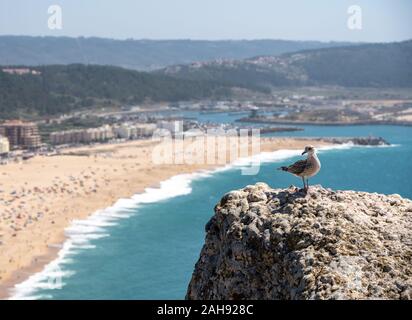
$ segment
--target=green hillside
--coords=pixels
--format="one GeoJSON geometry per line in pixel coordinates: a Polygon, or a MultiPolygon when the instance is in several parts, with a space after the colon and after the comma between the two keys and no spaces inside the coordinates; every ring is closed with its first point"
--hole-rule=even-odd
{"type": "Polygon", "coordinates": [[[261,56],[244,60],[234,60],[207,62],[188,65],[168,67],[158,72],[182,79],[203,80],[213,81],[250,88],[267,88],[275,86],[326,85],[337,85],[347,87],[412,87],[412,41],[405,41],[400,43],[374,44],[304,51],[278,56],[261,56]]]}
{"type": "Polygon", "coordinates": [[[206,81],[177,80],[166,76],[128,70],[116,67],[75,64],[66,66],[46,66],[31,68],[42,74],[25,74],[21,75],[11,74],[0,71],[0,118],[11,118],[22,115],[50,115],[99,106],[119,105],[140,103],[146,100],[153,101],[174,101],[226,96],[229,92],[229,88],[206,81]]]}

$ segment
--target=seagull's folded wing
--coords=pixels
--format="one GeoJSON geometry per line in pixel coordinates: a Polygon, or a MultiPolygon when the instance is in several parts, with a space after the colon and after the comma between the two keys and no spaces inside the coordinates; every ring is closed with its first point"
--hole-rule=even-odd
{"type": "Polygon", "coordinates": [[[307,165],[307,160],[300,160],[296,162],[288,167],[288,172],[298,175],[302,173],[305,169],[307,165]]]}

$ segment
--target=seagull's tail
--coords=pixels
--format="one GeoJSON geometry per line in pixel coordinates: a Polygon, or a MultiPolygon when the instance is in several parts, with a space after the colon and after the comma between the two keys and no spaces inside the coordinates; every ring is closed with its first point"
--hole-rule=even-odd
{"type": "Polygon", "coordinates": [[[288,171],[288,167],[284,166],[280,167],[276,170],[280,170],[288,172],[286,171],[288,171]]]}

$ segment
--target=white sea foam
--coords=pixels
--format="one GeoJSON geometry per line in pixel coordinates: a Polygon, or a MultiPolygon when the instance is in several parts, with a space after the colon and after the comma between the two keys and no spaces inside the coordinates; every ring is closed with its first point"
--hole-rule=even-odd
{"type": "Polygon", "coordinates": [[[210,173],[203,171],[191,174],[183,174],[174,176],[167,180],[161,182],[159,188],[146,188],[144,193],[134,195],[129,199],[120,199],[111,207],[97,211],[86,219],[82,220],[74,220],[65,230],[66,240],[59,251],[57,258],[45,266],[41,272],[32,275],[25,281],[16,285],[11,292],[11,299],[41,299],[50,298],[50,295],[40,295],[36,294],[39,289],[60,289],[64,284],[63,279],[71,276],[75,273],[70,270],[61,271],[60,267],[69,268],[73,260],[69,257],[82,250],[92,249],[96,246],[89,241],[109,236],[108,228],[116,225],[118,220],[128,218],[137,211],[132,210],[139,207],[139,204],[144,204],[157,202],[178,196],[190,194],[192,190],[190,186],[192,181],[197,178],[208,177],[210,173]]]}
{"type": "Polygon", "coordinates": [[[402,145],[400,144],[392,144],[388,145],[354,145],[354,147],[365,148],[394,148],[399,147],[402,145]]]}
{"type": "MultiPolygon", "coordinates": [[[[281,161],[301,154],[299,150],[278,150],[273,152],[264,152],[250,157],[238,159],[234,163],[209,171],[205,170],[189,174],[179,174],[161,182],[159,188],[146,188],[143,193],[137,194],[128,199],[120,199],[112,206],[102,210],[97,211],[86,219],[82,220],[74,220],[69,227],[64,230],[67,238],[58,253],[58,257],[44,267],[42,271],[32,275],[23,282],[16,285],[12,290],[11,295],[11,299],[43,299],[50,298],[50,295],[40,295],[36,294],[38,289],[61,289],[64,285],[63,279],[71,276],[75,273],[68,269],[73,260],[69,257],[82,250],[92,249],[96,246],[89,241],[109,236],[108,228],[117,225],[116,221],[127,218],[136,213],[136,209],[141,204],[153,203],[179,196],[190,194],[192,191],[191,184],[193,180],[210,177],[215,173],[233,169],[237,169],[254,164],[281,161]],[[65,270],[61,271],[64,265],[65,270]]],[[[336,149],[346,149],[354,146],[350,144],[334,146],[323,147],[318,150],[322,151],[336,149]]]]}
{"type": "MultiPolygon", "coordinates": [[[[284,149],[271,152],[262,152],[256,155],[249,157],[241,158],[235,161],[231,164],[224,168],[222,170],[229,169],[239,167],[244,167],[254,165],[258,165],[264,163],[279,162],[289,158],[301,155],[301,151],[294,149],[284,149]]],[[[352,148],[355,145],[352,143],[346,143],[344,144],[327,146],[318,148],[320,152],[331,150],[343,150],[352,148]]]]}

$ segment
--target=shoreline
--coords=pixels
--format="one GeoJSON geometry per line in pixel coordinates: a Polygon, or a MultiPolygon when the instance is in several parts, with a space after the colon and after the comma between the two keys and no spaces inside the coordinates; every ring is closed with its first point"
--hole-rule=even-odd
{"type": "MultiPolygon", "coordinates": [[[[88,173],[104,165],[109,165],[112,170],[101,178],[106,178],[110,183],[109,188],[101,188],[94,192],[90,192],[87,188],[86,194],[82,194],[83,190],[73,197],[62,198],[54,195],[58,202],[64,202],[55,207],[51,204],[54,213],[49,211],[42,219],[28,225],[25,229],[16,231],[14,235],[5,238],[5,243],[0,244],[0,262],[5,264],[9,262],[6,272],[2,270],[0,282],[0,299],[9,298],[15,285],[26,281],[31,275],[39,273],[51,262],[57,258],[62,246],[69,238],[65,233],[67,228],[76,220],[88,219],[97,212],[113,207],[121,199],[129,199],[144,194],[147,188],[158,186],[163,182],[178,175],[187,174],[196,174],[205,170],[213,172],[232,164],[212,165],[162,165],[154,167],[147,158],[138,166],[141,171],[135,169],[136,159],[142,159],[141,154],[147,154],[154,146],[152,139],[135,142],[129,142],[119,145],[107,145],[90,148],[85,147],[73,149],[74,152],[83,151],[90,152],[88,157],[71,155],[67,156],[45,157],[30,160],[27,164],[23,164],[0,168],[3,175],[5,171],[13,170],[20,166],[20,170],[31,169],[31,165],[45,162],[55,166],[62,161],[71,164],[80,162],[80,166],[75,166],[76,170],[84,170],[88,173]],[[112,157],[105,158],[108,151],[113,152],[112,157]],[[74,207],[70,212],[67,207],[68,203],[74,207]],[[128,173],[130,168],[134,168],[133,173],[128,173]],[[96,165],[92,167],[87,165],[91,163],[96,165]],[[122,171],[119,177],[118,170],[122,171]],[[128,176],[130,181],[124,179],[128,176]],[[41,239],[35,239],[37,235],[41,239]]],[[[300,149],[310,142],[318,146],[331,146],[333,143],[306,139],[278,138],[262,138],[260,153],[276,151],[286,149],[300,149]]],[[[0,235],[5,231],[0,223],[0,235]]],[[[69,174],[73,172],[64,170],[63,174],[69,174]]],[[[54,174],[60,170],[58,165],[55,172],[51,169],[54,174]]],[[[52,175],[48,178],[53,182],[52,175]]],[[[46,190],[46,196],[51,196],[46,190]]],[[[86,185],[86,180],[81,181],[86,185]]],[[[44,191],[40,194],[45,195],[44,191]]]]}
{"type": "Polygon", "coordinates": [[[298,125],[321,126],[364,126],[371,125],[376,126],[374,125],[391,126],[412,126],[412,122],[410,121],[363,121],[341,122],[332,122],[322,121],[318,122],[314,121],[303,121],[283,120],[285,121],[279,120],[264,119],[254,118],[241,118],[235,121],[237,122],[246,123],[264,124],[287,125],[298,125]]]}

